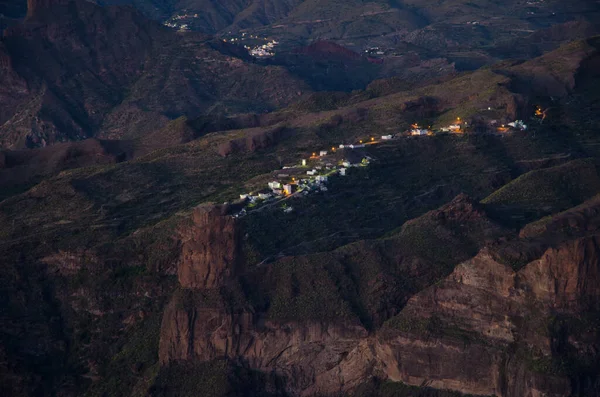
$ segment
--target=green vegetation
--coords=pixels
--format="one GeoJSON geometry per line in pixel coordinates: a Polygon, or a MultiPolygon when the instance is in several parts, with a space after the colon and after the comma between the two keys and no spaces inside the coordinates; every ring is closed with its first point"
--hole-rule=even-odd
{"type": "Polygon", "coordinates": [[[125,396],[136,395],[136,391],[140,395],[146,395],[148,387],[157,375],[159,366],[158,361],[158,347],[161,315],[154,316],[136,325],[117,346],[112,347],[118,352],[103,365],[100,375],[104,378],[102,382],[91,387],[86,393],[86,397],[115,396],[125,396]]]}
{"type": "MultiPolygon", "coordinates": [[[[269,311],[269,316],[279,320],[300,321],[324,319],[334,319],[341,320],[350,319],[354,316],[348,304],[341,296],[337,286],[331,276],[327,265],[319,261],[314,261],[306,257],[296,257],[277,262],[273,267],[273,281],[276,285],[271,300],[269,311]]],[[[336,269],[338,274],[342,273],[340,269],[336,269]]],[[[327,259],[322,255],[321,260],[327,259]]],[[[334,267],[338,264],[330,264],[334,267]]]]}
{"type": "Polygon", "coordinates": [[[482,203],[498,206],[501,205],[514,207],[526,211],[541,213],[552,213],[564,210],[579,204],[600,192],[600,178],[595,160],[591,159],[582,159],[569,162],[565,164],[545,169],[531,171],[521,176],[484,199],[482,203]]]}

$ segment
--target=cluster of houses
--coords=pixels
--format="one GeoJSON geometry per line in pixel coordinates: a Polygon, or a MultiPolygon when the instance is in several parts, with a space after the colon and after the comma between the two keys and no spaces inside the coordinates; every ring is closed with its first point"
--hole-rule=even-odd
{"type": "Polygon", "coordinates": [[[255,57],[270,57],[275,55],[274,49],[278,42],[273,40],[258,46],[253,47],[245,45],[244,47],[249,51],[249,54],[255,57]]]}
{"type": "Polygon", "coordinates": [[[185,10],[184,13],[174,15],[166,21],[164,23],[165,26],[182,31],[189,31],[190,29],[189,23],[194,19],[199,17],[197,13],[193,14],[188,14],[185,10]]]}
{"type": "Polygon", "coordinates": [[[223,42],[239,43],[240,44],[243,42],[252,42],[249,44],[244,44],[244,48],[248,51],[250,55],[259,58],[267,57],[271,57],[275,55],[274,49],[280,43],[275,40],[271,40],[267,38],[261,37],[243,32],[240,37],[232,37],[228,39],[223,39],[223,42]],[[259,43],[260,44],[256,44],[258,39],[259,43]]]}
{"type": "Polygon", "coordinates": [[[379,47],[370,47],[364,50],[364,51],[367,55],[372,56],[376,55],[379,56],[385,55],[385,49],[383,49],[379,47]]]}
{"type": "MultiPolygon", "coordinates": [[[[273,180],[267,183],[266,187],[256,193],[240,194],[240,201],[245,207],[233,216],[240,217],[246,215],[249,209],[264,203],[281,201],[292,196],[300,195],[308,195],[312,192],[324,192],[328,190],[327,183],[330,177],[335,175],[346,176],[349,168],[368,166],[371,160],[368,156],[354,155],[354,160],[346,159],[335,161],[329,157],[330,153],[326,150],[312,153],[309,159],[302,159],[300,165],[282,167],[283,173],[277,173],[277,180],[273,180]],[[308,167],[308,160],[314,163],[312,167],[308,167]]],[[[430,128],[422,128],[417,124],[413,124],[407,134],[415,136],[432,135],[436,132],[446,132],[461,133],[466,123],[457,118],[455,123],[441,128],[435,132],[430,128]]],[[[368,144],[373,144],[394,139],[395,135],[382,135],[379,142],[372,137],[366,143],[360,140],[358,144],[340,144],[337,149],[355,149],[364,148],[368,144]]],[[[521,120],[516,120],[496,129],[501,132],[509,131],[510,129],[523,131],[527,129],[527,125],[521,120]]],[[[282,207],[283,213],[293,212],[293,207],[284,204],[282,207]]],[[[336,147],[331,147],[331,154],[336,153],[336,147]]]]}
{"type": "MultiPolygon", "coordinates": [[[[432,130],[431,127],[427,128],[422,128],[416,123],[411,125],[411,129],[407,131],[409,135],[416,136],[433,135],[437,132],[448,133],[463,133],[468,123],[466,122],[462,122],[460,118],[457,118],[454,123],[440,128],[437,130],[432,130]]],[[[518,120],[505,124],[497,125],[499,124],[497,120],[492,120],[489,125],[496,130],[494,131],[502,133],[513,131],[523,131],[527,130],[527,125],[522,120],[518,120]]]]}
{"type": "MultiPolygon", "coordinates": [[[[347,176],[347,170],[352,167],[364,167],[369,165],[371,160],[368,156],[353,155],[354,160],[346,159],[337,162],[329,157],[329,151],[323,150],[317,155],[316,151],[310,158],[314,163],[312,167],[307,167],[307,159],[303,159],[300,165],[282,167],[285,173],[278,173],[276,179],[267,183],[265,188],[257,192],[241,194],[239,202],[245,207],[233,216],[242,217],[247,214],[248,210],[256,207],[261,204],[274,203],[293,196],[301,195],[305,196],[315,192],[324,192],[328,190],[327,185],[329,178],[336,175],[347,176]]],[[[355,145],[338,145],[342,149],[346,148],[350,149],[364,147],[364,143],[355,145]]],[[[293,211],[293,207],[283,204],[282,209],[285,214],[293,211]]],[[[332,147],[332,153],[335,153],[336,149],[332,147]]],[[[386,136],[386,139],[391,139],[391,136],[386,136]]]]}

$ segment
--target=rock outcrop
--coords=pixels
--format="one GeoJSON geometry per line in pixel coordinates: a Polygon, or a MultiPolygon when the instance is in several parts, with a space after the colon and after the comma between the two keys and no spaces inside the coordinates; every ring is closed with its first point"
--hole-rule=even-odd
{"type": "Polygon", "coordinates": [[[198,292],[192,293],[188,291],[176,295],[167,308],[164,315],[159,354],[161,364],[166,365],[175,360],[197,360],[208,361],[225,357],[258,370],[275,373],[287,380],[287,389],[300,395],[331,394],[357,386],[375,369],[375,358],[367,341],[367,331],[358,324],[328,324],[320,322],[300,323],[281,323],[270,321],[248,310],[232,311],[220,303],[215,307],[207,307],[206,296],[198,292]],[[186,307],[185,302],[194,304],[186,307]]]}
{"type": "Polygon", "coordinates": [[[201,289],[207,289],[218,288],[233,277],[241,272],[243,264],[243,260],[241,252],[241,240],[240,231],[235,218],[227,215],[230,208],[226,205],[208,205],[195,208],[191,218],[191,225],[181,229],[182,248],[181,261],[178,270],[178,278],[182,288],[201,289]]]}
{"type": "MultiPolygon", "coordinates": [[[[400,314],[388,323],[381,334],[383,349],[393,360],[387,364],[390,379],[415,385],[426,384],[438,388],[445,388],[478,395],[519,396],[565,396],[571,394],[571,380],[568,372],[554,367],[553,361],[557,360],[556,338],[551,329],[553,318],[558,315],[575,316],[582,312],[597,310],[600,276],[598,249],[599,237],[595,236],[568,241],[546,251],[541,258],[530,263],[518,272],[498,262],[484,249],[474,258],[457,266],[453,274],[441,283],[414,296],[400,314]]],[[[566,337],[573,348],[580,344],[581,335],[575,333],[566,337]]]]}
{"type": "MultiPolygon", "coordinates": [[[[357,316],[326,320],[292,320],[274,317],[245,299],[235,276],[241,274],[239,231],[234,220],[226,215],[227,207],[211,206],[195,209],[192,225],[184,229],[179,277],[182,287],[172,299],[163,316],[159,355],[162,366],[178,361],[209,361],[225,357],[241,365],[283,377],[288,393],[299,396],[348,392],[372,377],[477,395],[494,395],[503,397],[540,396],[556,397],[570,395],[576,382],[568,368],[557,364],[565,360],[584,363],[590,352],[600,349],[597,340],[586,331],[557,329],[557,318],[577,317],[581,313],[597,312],[600,295],[600,237],[587,228],[585,236],[572,237],[562,228],[563,240],[554,240],[538,258],[517,269],[500,262],[493,247],[481,249],[476,256],[457,265],[448,277],[411,297],[401,312],[373,330],[366,329],[357,316]]],[[[462,195],[447,205],[407,224],[396,243],[389,239],[384,247],[392,253],[389,258],[370,256],[381,261],[392,260],[397,250],[392,247],[422,228],[433,228],[438,235],[460,227],[469,231],[465,236],[480,234],[484,242],[499,232],[478,203],[462,195]],[[491,233],[486,237],[483,229],[486,224],[491,233]]],[[[252,289],[281,277],[279,288],[287,288],[280,268],[272,274],[254,277],[252,289]]],[[[312,260],[333,263],[330,257],[316,255],[312,260]]],[[[303,291],[292,292],[294,301],[304,299],[303,291]]],[[[305,266],[302,261],[284,261],[287,266],[305,266]]],[[[368,244],[358,244],[358,251],[374,249],[368,244]]],[[[356,252],[356,262],[369,255],[356,252]]],[[[391,276],[382,274],[375,278],[380,281],[391,276]]],[[[304,281],[296,280],[294,285],[299,288],[304,281]]],[[[323,265],[333,272],[333,264],[323,265]]],[[[380,288],[390,288],[389,280],[380,288]]],[[[587,204],[587,214],[596,213],[590,209],[587,204]]],[[[565,215],[556,216],[556,223],[565,215]]]]}

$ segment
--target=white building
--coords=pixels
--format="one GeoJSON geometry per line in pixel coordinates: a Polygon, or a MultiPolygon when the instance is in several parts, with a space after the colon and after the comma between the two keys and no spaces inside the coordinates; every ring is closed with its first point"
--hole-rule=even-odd
{"type": "Polygon", "coordinates": [[[418,129],[412,129],[411,131],[411,135],[415,136],[426,135],[428,134],[428,130],[426,129],[420,129],[416,128],[418,129]]]}
{"type": "Polygon", "coordinates": [[[328,178],[329,177],[325,176],[320,175],[316,177],[316,181],[319,182],[327,182],[328,178]]]}
{"type": "Polygon", "coordinates": [[[307,160],[306,159],[302,159],[302,166],[306,166],[307,164],[307,160]]]}
{"type": "Polygon", "coordinates": [[[289,195],[293,193],[293,185],[289,184],[285,184],[284,186],[283,184],[283,190],[286,195],[289,195]]]}
{"type": "Polygon", "coordinates": [[[346,174],[346,168],[341,168],[340,167],[339,172],[341,176],[345,176],[346,174]]]}
{"type": "Polygon", "coordinates": [[[384,135],[380,137],[382,138],[380,139],[385,140],[390,140],[392,139],[392,135],[384,135]]]}
{"type": "Polygon", "coordinates": [[[240,194],[240,198],[241,200],[245,200],[247,199],[249,195],[247,194],[240,194]]]}
{"type": "Polygon", "coordinates": [[[274,182],[269,182],[268,185],[270,189],[281,189],[281,183],[276,181],[272,181],[274,182]]]}
{"type": "Polygon", "coordinates": [[[272,197],[272,195],[268,193],[259,193],[258,195],[259,199],[265,200],[271,197],[272,197]]]}
{"type": "Polygon", "coordinates": [[[314,169],[310,171],[307,171],[306,173],[307,175],[314,176],[317,172],[318,171],[314,169]]]}
{"type": "Polygon", "coordinates": [[[343,166],[347,168],[351,166],[351,163],[348,161],[344,161],[342,164],[343,166]]]}
{"type": "Polygon", "coordinates": [[[339,147],[340,149],[344,149],[345,147],[345,145],[344,144],[340,144],[339,147]]]}
{"type": "Polygon", "coordinates": [[[319,157],[320,156],[325,156],[327,155],[327,151],[320,151],[319,157]]]}
{"type": "Polygon", "coordinates": [[[527,125],[521,120],[517,120],[515,121],[507,124],[511,127],[517,129],[518,129],[523,131],[527,129],[527,125]]]}

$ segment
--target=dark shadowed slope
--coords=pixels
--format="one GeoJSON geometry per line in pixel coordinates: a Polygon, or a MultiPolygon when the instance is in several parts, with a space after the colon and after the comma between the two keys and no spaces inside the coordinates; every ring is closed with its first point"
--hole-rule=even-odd
{"type": "Polygon", "coordinates": [[[210,39],[198,34],[179,34],[146,19],[130,8],[102,8],[85,1],[67,1],[53,6],[37,5],[23,24],[7,29],[0,45],[0,56],[2,60],[0,97],[2,108],[0,134],[2,147],[43,146],[50,143],[101,135],[113,137],[129,136],[160,128],[167,120],[184,115],[190,117],[212,112],[223,114],[270,110],[287,104],[308,88],[305,84],[292,77],[283,68],[258,66],[236,49],[229,50],[227,45],[211,43],[210,39]]]}

